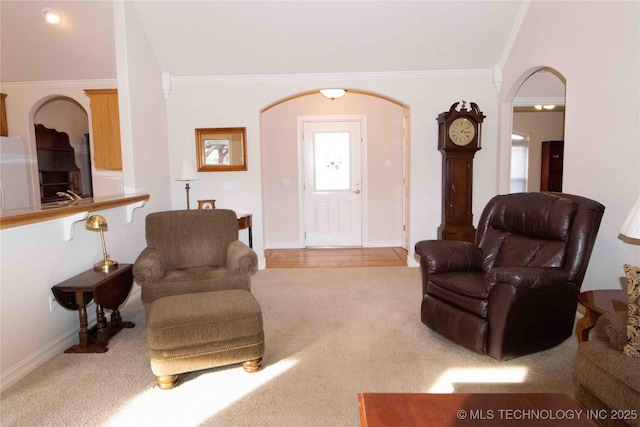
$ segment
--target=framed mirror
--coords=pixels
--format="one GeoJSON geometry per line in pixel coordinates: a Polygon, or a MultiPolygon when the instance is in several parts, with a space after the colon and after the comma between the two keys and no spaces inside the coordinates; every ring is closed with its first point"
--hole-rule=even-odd
{"type": "Polygon", "coordinates": [[[196,129],[196,143],[197,165],[198,172],[235,171],[247,171],[246,146],[246,128],[241,128],[212,128],[196,129]]]}

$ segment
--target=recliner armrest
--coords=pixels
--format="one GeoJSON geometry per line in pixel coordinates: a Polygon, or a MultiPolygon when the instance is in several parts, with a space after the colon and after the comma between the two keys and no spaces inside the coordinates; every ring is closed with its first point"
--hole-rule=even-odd
{"type": "Polygon", "coordinates": [[[569,272],[560,268],[544,267],[500,267],[489,270],[486,274],[486,279],[490,289],[498,283],[506,283],[518,288],[540,288],[560,285],[569,281],[569,272]]]}
{"type": "Polygon", "coordinates": [[[238,239],[230,244],[227,249],[226,266],[228,270],[253,274],[258,270],[258,265],[257,254],[249,247],[238,239]]]}
{"type": "Polygon", "coordinates": [[[429,274],[453,271],[481,271],[482,267],[482,250],[473,244],[468,242],[448,240],[426,240],[416,243],[415,247],[416,253],[420,255],[421,259],[421,266],[426,267],[429,274]]]}
{"type": "Polygon", "coordinates": [[[165,275],[165,267],[160,250],[147,247],[140,253],[133,266],[133,275],[136,282],[141,285],[145,283],[163,278],[165,275]]]}

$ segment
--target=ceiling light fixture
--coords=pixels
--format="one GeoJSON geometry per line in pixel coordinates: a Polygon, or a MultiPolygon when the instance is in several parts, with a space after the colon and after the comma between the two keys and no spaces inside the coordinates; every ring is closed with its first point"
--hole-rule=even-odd
{"type": "Polygon", "coordinates": [[[534,108],[538,110],[551,110],[555,108],[557,106],[553,105],[535,105],[534,108]]]}
{"type": "Polygon", "coordinates": [[[58,12],[57,13],[54,9],[46,7],[48,8],[42,8],[42,12],[45,19],[49,24],[59,24],[61,21],[61,17],[58,12]]]}
{"type": "Polygon", "coordinates": [[[322,89],[321,88],[320,93],[327,98],[332,100],[340,98],[345,95],[346,91],[347,90],[341,89],[322,89]]]}

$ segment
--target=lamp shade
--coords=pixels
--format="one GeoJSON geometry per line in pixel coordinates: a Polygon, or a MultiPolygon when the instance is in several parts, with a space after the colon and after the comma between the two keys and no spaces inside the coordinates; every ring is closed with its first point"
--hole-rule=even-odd
{"type": "Polygon", "coordinates": [[[92,215],[86,220],[85,227],[87,230],[96,231],[108,231],[108,225],[106,220],[103,216],[97,215],[92,215]]]}
{"type": "Polygon", "coordinates": [[[636,239],[640,239],[640,196],[636,201],[631,211],[627,217],[620,231],[620,233],[630,238],[636,239]]]}
{"type": "Polygon", "coordinates": [[[199,180],[198,176],[193,163],[187,160],[183,160],[181,169],[176,179],[178,181],[188,181],[199,180]]]}

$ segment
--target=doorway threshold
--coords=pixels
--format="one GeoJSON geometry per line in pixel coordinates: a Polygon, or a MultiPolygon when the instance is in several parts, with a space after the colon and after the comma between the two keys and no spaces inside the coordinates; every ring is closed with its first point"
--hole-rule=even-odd
{"type": "Polygon", "coordinates": [[[407,266],[407,251],[401,247],[379,248],[335,248],[275,249],[265,250],[266,268],[321,268],[366,267],[407,266]]]}

